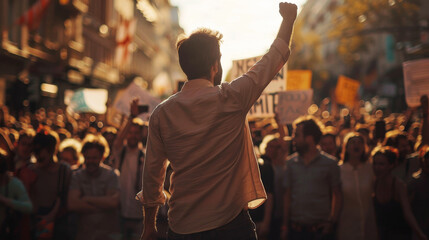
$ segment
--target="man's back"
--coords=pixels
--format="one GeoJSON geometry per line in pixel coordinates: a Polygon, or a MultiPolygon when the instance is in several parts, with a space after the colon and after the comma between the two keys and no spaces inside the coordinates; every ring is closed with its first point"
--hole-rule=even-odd
{"type": "Polygon", "coordinates": [[[245,125],[246,114],[237,99],[225,96],[225,91],[229,91],[227,84],[222,87],[214,87],[209,81],[202,79],[196,79],[186,83],[181,91],[159,106],[153,114],[153,120],[158,122],[160,136],[167,156],[174,172],[171,178],[171,188],[172,196],[169,203],[170,207],[170,223],[173,230],[180,233],[192,232],[196,228],[201,231],[208,230],[231,220],[247,205],[246,199],[265,198],[265,193],[259,179],[259,174],[254,156],[250,156],[252,147],[248,137],[249,132],[245,125]],[[251,176],[246,175],[257,175],[258,182],[254,182],[251,176]],[[182,219],[193,219],[190,224],[182,219]],[[258,193],[252,196],[248,195],[249,187],[252,194],[258,193]],[[248,161],[240,161],[244,158],[248,161]]]}

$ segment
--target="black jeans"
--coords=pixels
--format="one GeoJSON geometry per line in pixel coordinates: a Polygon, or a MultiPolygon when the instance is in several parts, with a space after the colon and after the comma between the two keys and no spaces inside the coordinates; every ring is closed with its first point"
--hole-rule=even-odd
{"type": "Polygon", "coordinates": [[[174,232],[170,229],[168,230],[167,239],[170,240],[220,240],[218,239],[227,240],[257,240],[255,224],[253,223],[247,210],[243,210],[237,217],[227,224],[217,228],[207,231],[189,234],[179,234],[174,232]]]}

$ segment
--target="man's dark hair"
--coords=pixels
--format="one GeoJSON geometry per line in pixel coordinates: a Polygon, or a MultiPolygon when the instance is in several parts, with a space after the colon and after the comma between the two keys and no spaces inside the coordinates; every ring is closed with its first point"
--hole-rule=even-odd
{"type": "Polygon", "coordinates": [[[389,164],[395,164],[399,156],[399,153],[397,149],[393,147],[389,146],[378,146],[371,152],[371,156],[373,159],[376,155],[380,154],[386,157],[388,161],[389,164]]]}
{"type": "Polygon", "coordinates": [[[84,139],[82,143],[83,146],[82,147],[81,152],[82,154],[89,149],[95,148],[96,149],[104,156],[102,157],[106,157],[108,156],[110,151],[107,141],[103,136],[98,134],[96,135],[92,134],[88,134],[84,139]]]}
{"type": "Polygon", "coordinates": [[[319,143],[322,136],[321,126],[322,126],[320,122],[316,119],[310,115],[306,116],[302,116],[296,119],[293,123],[293,127],[295,128],[300,125],[302,126],[303,132],[304,137],[308,136],[312,136],[315,144],[319,143]]]}
{"type": "Polygon", "coordinates": [[[192,33],[189,37],[185,38],[179,39],[177,43],[177,47],[179,58],[179,62],[181,67],[183,71],[187,76],[188,80],[199,78],[210,78],[210,69],[216,61],[220,60],[220,42],[223,36],[219,32],[208,29],[202,28],[192,33]]]}
{"type": "Polygon", "coordinates": [[[51,130],[45,129],[41,129],[43,130],[39,130],[33,139],[34,151],[36,152],[41,150],[42,149],[47,149],[49,153],[54,154],[55,154],[57,149],[57,145],[59,141],[59,138],[57,133],[51,130]]]}

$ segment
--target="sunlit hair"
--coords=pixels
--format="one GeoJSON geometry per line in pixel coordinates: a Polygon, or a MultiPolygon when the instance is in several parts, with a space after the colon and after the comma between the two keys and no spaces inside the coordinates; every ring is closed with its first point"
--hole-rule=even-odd
{"type": "Polygon", "coordinates": [[[67,138],[60,143],[58,152],[61,153],[65,151],[71,151],[75,160],[76,158],[79,165],[83,163],[83,159],[80,154],[82,146],[82,144],[77,140],[73,138],[67,138]]]}
{"type": "Polygon", "coordinates": [[[137,118],[133,118],[131,121],[133,122],[131,122],[131,126],[135,126],[140,128],[140,130],[143,130],[144,126],[145,128],[145,123],[142,119],[135,117],[137,118]]]}
{"type": "Polygon", "coordinates": [[[108,127],[104,127],[101,131],[102,135],[105,136],[105,134],[110,134],[117,135],[117,130],[116,128],[111,126],[106,126],[108,127]]]}
{"type": "Polygon", "coordinates": [[[348,152],[347,151],[349,144],[350,140],[351,140],[354,138],[358,138],[362,141],[364,146],[364,150],[362,154],[361,155],[360,160],[361,162],[365,162],[368,160],[367,151],[367,146],[365,142],[365,139],[360,133],[356,132],[350,132],[345,136],[342,151],[342,161],[343,163],[348,162],[350,157],[348,152]]]}
{"type": "Polygon", "coordinates": [[[89,149],[95,148],[96,149],[103,155],[103,158],[105,158],[109,156],[110,149],[106,140],[102,135],[98,134],[97,135],[91,134],[87,134],[85,138],[83,139],[82,144],[82,151],[81,149],[82,154],[89,149]]]}
{"type": "Polygon", "coordinates": [[[211,30],[206,28],[201,28],[192,33],[189,37],[183,37],[179,38],[176,46],[178,51],[180,65],[183,71],[187,76],[188,80],[200,78],[210,78],[210,70],[213,65],[220,59],[220,43],[223,35],[216,31],[211,30]]]}
{"type": "Polygon", "coordinates": [[[379,154],[380,154],[386,157],[389,163],[390,164],[394,164],[396,163],[398,158],[399,158],[399,153],[397,149],[393,147],[389,146],[380,146],[380,145],[373,149],[373,150],[371,153],[371,159],[374,159],[375,156],[379,154]]]}
{"type": "Polygon", "coordinates": [[[298,125],[302,125],[303,127],[302,129],[304,137],[308,136],[312,136],[316,145],[317,144],[319,143],[322,136],[322,132],[321,129],[323,129],[323,125],[314,117],[310,115],[306,115],[298,118],[293,122],[293,128],[296,129],[298,125]]]}
{"type": "Polygon", "coordinates": [[[400,139],[408,140],[408,136],[405,132],[398,130],[391,130],[386,133],[385,141],[384,139],[383,145],[387,146],[396,147],[394,148],[398,147],[399,141],[400,139]]]}
{"type": "Polygon", "coordinates": [[[25,129],[23,129],[19,131],[19,135],[18,142],[22,140],[22,139],[27,137],[28,138],[33,139],[35,137],[36,133],[34,130],[35,129],[27,128],[25,129]]]}
{"type": "Polygon", "coordinates": [[[280,135],[278,134],[268,134],[270,135],[266,135],[263,139],[259,147],[259,150],[262,155],[264,155],[266,153],[266,149],[268,145],[268,143],[269,143],[274,140],[278,139],[280,135]]]}

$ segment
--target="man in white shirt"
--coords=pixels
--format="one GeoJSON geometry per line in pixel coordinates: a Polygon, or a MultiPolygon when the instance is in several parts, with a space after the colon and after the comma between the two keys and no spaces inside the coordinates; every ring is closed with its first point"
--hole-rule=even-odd
{"type": "Polygon", "coordinates": [[[168,159],[173,170],[170,189],[171,195],[169,202],[169,224],[168,239],[256,239],[255,226],[248,214],[247,209],[259,207],[266,200],[266,194],[260,179],[260,175],[246,118],[247,113],[262,92],[289,58],[289,44],[297,11],[296,4],[280,3],[279,7],[283,20],[277,37],[267,54],[245,74],[230,83],[220,83],[222,74],[219,45],[222,35],[207,29],[200,29],[187,38],[180,40],[177,45],[180,65],[188,79],[182,90],[159,105],[153,112],[150,119],[146,160],[144,164],[142,193],[138,195],[145,211],[143,239],[156,239],[155,218],[158,206],[163,204],[166,198],[163,192],[163,186],[168,159]]]}

